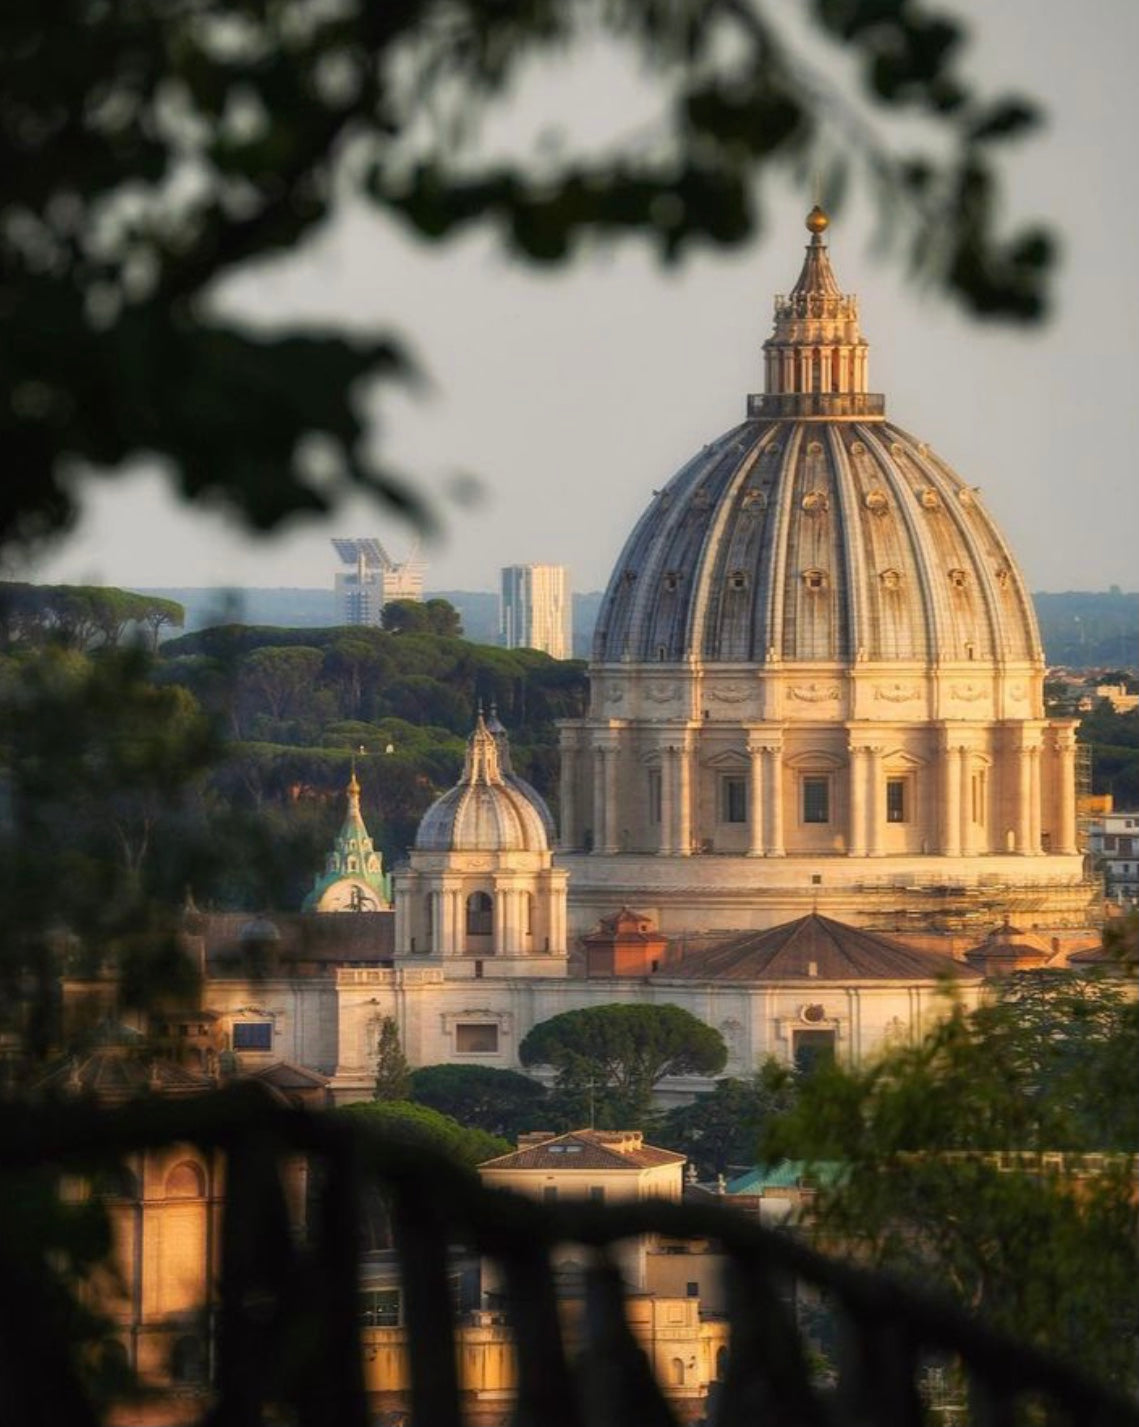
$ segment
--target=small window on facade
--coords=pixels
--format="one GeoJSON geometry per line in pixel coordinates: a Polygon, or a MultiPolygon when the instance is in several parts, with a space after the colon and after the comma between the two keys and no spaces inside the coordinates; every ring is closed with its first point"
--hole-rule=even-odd
{"type": "Polygon", "coordinates": [[[888,823],[905,823],[907,819],[906,798],[906,780],[902,778],[888,778],[886,784],[886,817],[888,823]]]}
{"type": "Polygon", "coordinates": [[[808,1074],[824,1065],[833,1064],[835,1057],[835,1033],[833,1029],[825,1030],[797,1030],[793,1032],[793,1056],[795,1069],[802,1074],[808,1074]]]}
{"type": "Polygon", "coordinates": [[[556,1202],[558,1198],[558,1190],[557,1186],[548,1185],[543,1187],[543,1200],[549,1203],[556,1202]]]}
{"type": "Polygon", "coordinates": [[[606,1193],[604,1186],[590,1186],[589,1191],[589,1198],[592,1202],[601,1203],[605,1203],[606,1193]]]}
{"type": "Polygon", "coordinates": [[[476,1054],[493,1054],[499,1051],[499,1029],[496,1024],[478,1023],[456,1024],[455,1033],[455,1047],[457,1053],[476,1054]]]}
{"type": "Polygon", "coordinates": [[[205,1378],[206,1361],[205,1346],[200,1336],[188,1335],[176,1340],[171,1353],[170,1364],[170,1375],[174,1382],[185,1384],[201,1383],[205,1378]]]}
{"type": "Polygon", "coordinates": [[[662,797],[661,792],[661,771],[657,769],[650,769],[648,775],[648,803],[649,819],[651,823],[660,825],[661,820],[662,797]]]}
{"type": "Polygon", "coordinates": [[[695,1281],[688,1281],[686,1285],[686,1297],[693,1298],[699,1297],[699,1283],[695,1281]]]}
{"type": "Polygon", "coordinates": [[[830,820],[829,800],[830,780],[826,777],[804,777],[802,784],[802,800],[803,822],[813,824],[827,824],[830,820]]]}
{"type": "Polygon", "coordinates": [[[235,1051],[270,1051],[272,1047],[272,1024],[268,1022],[241,1022],[233,1024],[232,1035],[232,1046],[235,1051]]]}
{"type": "Polygon", "coordinates": [[[732,776],[721,779],[721,821],[725,823],[745,823],[747,819],[747,784],[745,778],[732,776]]]}
{"type": "Polygon", "coordinates": [[[360,1320],[363,1326],[378,1327],[400,1327],[400,1290],[396,1288],[366,1290],[360,1293],[360,1320]]]}
{"type": "Polygon", "coordinates": [[[469,936],[490,936],[493,930],[493,903],[491,898],[486,892],[478,891],[469,895],[466,901],[466,931],[469,936]]]}

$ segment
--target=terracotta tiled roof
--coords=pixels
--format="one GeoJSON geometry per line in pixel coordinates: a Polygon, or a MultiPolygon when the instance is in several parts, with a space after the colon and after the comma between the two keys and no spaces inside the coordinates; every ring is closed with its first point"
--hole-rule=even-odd
{"type": "Polygon", "coordinates": [[[616,1170],[637,1171],[667,1165],[684,1163],[686,1155],[643,1144],[638,1132],[602,1131],[586,1129],[555,1136],[535,1145],[527,1145],[514,1152],[485,1162],[479,1166],[480,1170],[616,1170]]]}
{"type": "Polygon", "coordinates": [[[663,974],[671,979],[754,981],[823,980],[828,981],[875,980],[934,980],[946,975],[966,979],[978,978],[980,972],[950,957],[910,947],[880,933],[853,927],[813,912],[805,917],[766,930],[735,935],[705,950],[689,952],[679,964],[669,964],[663,974]]]}

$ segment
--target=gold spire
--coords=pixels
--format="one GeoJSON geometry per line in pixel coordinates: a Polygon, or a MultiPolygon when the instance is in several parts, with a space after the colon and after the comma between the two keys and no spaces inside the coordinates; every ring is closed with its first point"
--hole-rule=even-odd
{"type": "Polygon", "coordinates": [[[814,235],[819,236],[826,230],[830,223],[829,216],[817,201],[807,216],[805,226],[814,235]]]}

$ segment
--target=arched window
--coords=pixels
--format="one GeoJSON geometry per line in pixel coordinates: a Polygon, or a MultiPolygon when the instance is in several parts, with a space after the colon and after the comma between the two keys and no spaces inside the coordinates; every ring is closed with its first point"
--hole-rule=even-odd
{"type": "Polygon", "coordinates": [[[490,936],[493,930],[493,903],[491,898],[484,890],[469,894],[466,901],[466,930],[468,936],[490,936]]]}
{"type": "Polygon", "coordinates": [[[685,1379],[685,1369],[683,1360],[679,1358],[673,1358],[670,1363],[670,1381],[673,1386],[683,1386],[685,1379]]]}
{"type": "Polygon", "coordinates": [[[203,1197],[205,1192],[205,1177],[200,1167],[189,1161],[183,1161],[172,1168],[166,1176],[165,1187],[165,1197],[184,1199],[203,1197]]]}

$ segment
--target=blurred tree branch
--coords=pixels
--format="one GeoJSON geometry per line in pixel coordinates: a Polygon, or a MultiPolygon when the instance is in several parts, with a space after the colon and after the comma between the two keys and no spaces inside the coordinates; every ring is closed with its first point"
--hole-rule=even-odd
{"type": "Polygon", "coordinates": [[[584,234],[643,234],[672,262],[700,243],[741,244],[760,227],[762,174],[776,166],[826,170],[828,194],[839,195],[849,169],[861,164],[917,272],[977,315],[1032,320],[1043,314],[1053,245],[1038,227],[1000,235],[992,145],[1031,129],[1036,109],[1018,96],[976,96],[955,68],[963,29],[911,0],[815,0],[808,13],[816,32],[848,48],[860,67],[855,95],[811,73],[785,33],[785,14],[752,0],[186,0],[16,0],[0,14],[0,152],[6,179],[0,218],[0,426],[9,472],[0,496],[0,540],[29,539],[67,527],[75,512],[68,476],[78,464],[113,470],[138,455],[166,458],[186,499],[223,499],[252,527],[267,529],[298,512],[323,510],[360,487],[426,522],[430,515],[411,483],[374,454],[361,396],[365,382],[411,382],[414,364],[394,334],[254,333],[210,306],[217,283],[246,265],[298,246],[354,191],[432,242],[473,224],[491,225],[521,259],[562,263],[584,234]],[[471,137],[535,55],[572,50],[598,38],[630,50],[666,96],[668,117],[660,133],[587,163],[540,158],[480,167],[471,137]],[[929,120],[930,153],[913,153],[878,136],[898,114],[929,120]],[[327,468],[318,481],[311,468],[312,437],[320,438],[327,468]]]}

